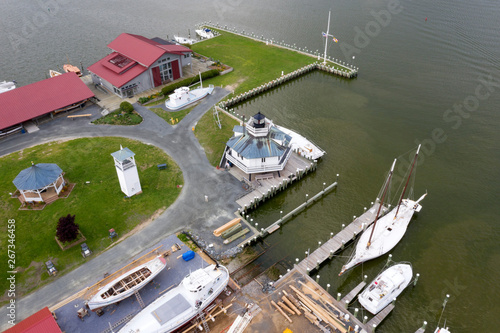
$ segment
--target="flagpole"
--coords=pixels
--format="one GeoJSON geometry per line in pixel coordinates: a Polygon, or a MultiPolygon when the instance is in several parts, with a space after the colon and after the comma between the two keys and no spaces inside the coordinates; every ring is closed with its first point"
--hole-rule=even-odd
{"type": "Polygon", "coordinates": [[[329,34],[330,18],[331,11],[329,11],[328,22],[327,30],[325,38],[325,47],[324,56],[324,60],[323,64],[327,64],[326,63],[327,47],[329,34]]]}

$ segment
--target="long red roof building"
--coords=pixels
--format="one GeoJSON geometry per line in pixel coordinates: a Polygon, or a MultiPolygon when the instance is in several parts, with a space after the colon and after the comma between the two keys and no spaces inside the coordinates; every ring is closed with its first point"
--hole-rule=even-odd
{"type": "Polygon", "coordinates": [[[89,99],[95,95],[92,92],[78,76],[74,73],[65,73],[65,74],[40,81],[0,94],[0,130],[5,129],[24,122],[53,112],[89,99]]]}

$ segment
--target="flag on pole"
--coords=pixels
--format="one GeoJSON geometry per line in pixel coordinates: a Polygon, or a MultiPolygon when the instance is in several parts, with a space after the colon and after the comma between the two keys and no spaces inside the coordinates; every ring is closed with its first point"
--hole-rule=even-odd
{"type": "Polygon", "coordinates": [[[338,38],[337,40],[334,36],[333,39],[333,41],[336,43],[338,43],[338,38]]]}
{"type": "Polygon", "coordinates": [[[322,32],[322,36],[325,37],[326,37],[326,33],[324,32],[322,32]]]}

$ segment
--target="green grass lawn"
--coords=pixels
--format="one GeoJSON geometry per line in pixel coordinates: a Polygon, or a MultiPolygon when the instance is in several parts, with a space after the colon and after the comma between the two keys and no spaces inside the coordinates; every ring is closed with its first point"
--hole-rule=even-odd
{"type": "MultiPolygon", "coordinates": [[[[7,290],[7,244],[7,220],[15,218],[15,265],[20,273],[17,273],[16,296],[20,296],[54,279],[47,274],[44,265],[45,260],[52,259],[60,274],[64,274],[84,262],[78,245],[63,252],[54,239],[56,226],[59,218],[68,214],[76,215],[75,221],[86,238],[86,242],[94,253],[91,258],[111,245],[108,229],[114,228],[120,237],[151,217],[155,212],[165,209],[175,201],[182,189],[176,186],[183,184],[182,172],[172,159],[158,148],[125,138],[107,138],[83,138],[60,143],[54,142],[33,147],[0,158],[0,186],[3,190],[0,194],[0,217],[3,222],[0,227],[1,262],[5,264],[0,272],[0,290],[7,290]],[[31,160],[35,163],[56,163],[61,167],[70,183],[77,184],[68,198],[58,200],[39,211],[19,211],[20,200],[10,198],[9,192],[15,192],[15,187],[12,182],[19,172],[31,165],[31,160]],[[143,193],[128,199],[121,192],[111,153],[120,149],[120,144],[131,149],[135,154],[143,193]],[[159,171],[156,164],[167,163],[167,169],[159,171]]],[[[0,301],[6,301],[6,294],[2,294],[0,301]]]]}
{"type": "Polygon", "coordinates": [[[179,122],[200,103],[197,103],[187,108],[177,111],[165,111],[164,109],[160,108],[150,108],[150,110],[165,120],[168,124],[172,125],[172,119],[174,119],[176,125],[179,122]]]}
{"type": "Polygon", "coordinates": [[[232,72],[225,75],[207,80],[207,84],[221,85],[225,86],[238,84],[234,90],[236,94],[247,91],[264,83],[280,77],[282,70],[286,74],[306,65],[316,62],[314,58],[292,51],[260,42],[220,30],[221,36],[204,41],[190,46],[192,50],[200,54],[221,62],[234,68],[232,72]]]}
{"type": "Polygon", "coordinates": [[[95,124],[99,124],[120,125],[136,125],[141,123],[143,119],[139,114],[135,111],[129,114],[122,111],[118,109],[118,110],[112,112],[107,115],[96,120],[91,123],[95,124]]]}
{"type": "Polygon", "coordinates": [[[239,122],[225,114],[226,113],[219,112],[219,116],[221,123],[221,130],[215,123],[212,111],[207,113],[200,119],[195,128],[195,135],[202,146],[211,165],[216,166],[219,164],[223,151],[224,151],[226,142],[233,136],[233,128],[235,125],[239,125],[239,122]]]}

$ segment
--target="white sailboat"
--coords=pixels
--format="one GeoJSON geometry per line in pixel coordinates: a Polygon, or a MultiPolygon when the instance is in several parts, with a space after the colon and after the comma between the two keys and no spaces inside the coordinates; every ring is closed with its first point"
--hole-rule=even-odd
{"type": "MultiPolygon", "coordinates": [[[[401,195],[398,205],[391,211],[382,217],[377,214],[374,222],[361,236],[356,246],[354,254],[348,263],[343,266],[339,276],[347,270],[356,266],[364,262],[381,256],[395,247],[405,234],[409,223],[415,212],[420,212],[422,207],[420,203],[425,197],[427,193],[423,195],[416,201],[409,199],[403,199],[411,176],[417,161],[420,145],[419,145],[404,188],[401,195]]],[[[380,207],[382,207],[389,187],[396,160],[393,164],[386,183],[380,207]]]]}
{"type": "Polygon", "coordinates": [[[212,93],[214,89],[214,85],[211,85],[207,88],[203,88],[201,73],[200,74],[200,83],[201,87],[196,89],[192,90],[188,87],[182,87],[175,89],[173,94],[169,95],[169,99],[165,103],[166,108],[174,111],[196,102],[200,100],[206,96],[212,93]]]}
{"type": "Polygon", "coordinates": [[[135,317],[122,328],[118,333],[162,333],[171,332],[181,327],[190,320],[198,315],[219,296],[226,287],[229,280],[229,271],[223,266],[210,265],[210,266],[195,271],[186,276],[178,286],[161,296],[156,300],[138,313],[135,317]]]}
{"type": "Polygon", "coordinates": [[[132,295],[153,280],[166,266],[166,261],[161,255],[144,264],[136,267],[128,271],[98,290],[94,296],[89,300],[87,304],[90,310],[95,310],[122,300],[132,295]]]}
{"type": "Polygon", "coordinates": [[[390,267],[377,276],[365,289],[358,297],[360,304],[371,313],[375,315],[383,309],[406,288],[411,281],[413,276],[412,266],[408,263],[399,263],[390,267]]]}

